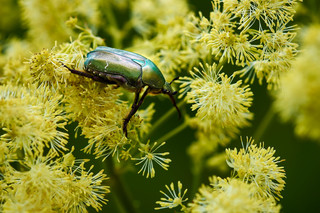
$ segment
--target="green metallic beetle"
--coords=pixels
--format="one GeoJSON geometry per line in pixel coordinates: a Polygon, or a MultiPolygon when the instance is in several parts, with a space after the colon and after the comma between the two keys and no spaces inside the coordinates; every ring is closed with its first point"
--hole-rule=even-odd
{"type": "Polygon", "coordinates": [[[144,99],[148,93],[157,94],[161,93],[169,95],[170,99],[177,110],[180,118],[181,114],[179,109],[176,104],[175,99],[172,97],[177,93],[171,88],[171,83],[179,78],[173,79],[170,83],[166,82],[165,78],[157,66],[153,62],[139,54],[127,51],[104,46],[100,46],[87,54],[87,58],[84,63],[85,72],[72,69],[63,64],[63,66],[73,73],[93,79],[93,80],[108,84],[115,84],[131,91],[135,92],[135,98],[130,111],[123,123],[123,131],[127,137],[127,125],[133,115],[134,115],[141,105],[144,99]],[[142,96],[140,98],[140,93],[144,87],[147,87],[142,96]]]}

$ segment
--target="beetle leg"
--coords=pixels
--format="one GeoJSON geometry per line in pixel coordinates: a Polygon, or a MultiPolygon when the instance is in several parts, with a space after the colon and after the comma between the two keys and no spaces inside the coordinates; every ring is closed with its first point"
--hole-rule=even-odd
{"type": "Polygon", "coordinates": [[[135,98],[133,103],[131,107],[132,109],[135,108],[138,103],[139,99],[139,97],[141,90],[140,89],[136,91],[135,94],[135,98]]]}
{"type": "Polygon", "coordinates": [[[148,87],[143,94],[139,101],[138,106],[137,104],[137,109],[140,107],[143,102],[144,99],[150,90],[150,87],[148,87]]]}
{"type": "Polygon", "coordinates": [[[131,108],[131,110],[127,116],[124,120],[123,125],[123,131],[127,138],[127,125],[128,123],[132,117],[136,112],[139,108],[143,102],[144,99],[150,90],[150,88],[148,87],[143,94],[139,101],[139,95],[141,91],[142,90],[138,90],[135,94],[135,98],[131,108]]]}
{"type": "Polygon", "coordinates": [[[102,83],[111,84],[115,84],[115,82],[109,82],[108,80],[108,83],[105,79],[98,76],[96,76],[86,72],[80,71],[73,69],[70,68],[61,62],[60,63],[72,73],[75,74],[89,78],[90,78],[95,81],[101,82],[102,83]]]}
{"type": "Polygon", "coordinates": [[[136,108],[135,110],[137,104],[139,100],[140,91],[142,90],[137,90],[135,93],[135,98],[133,103],[131,107],[131,110],[127,116],[124,120],[123,125],[123,131],[125,134],[127,138],[127,125],[131,118],[134,114],[136,110],[136,108]]]}
{"type": "Polygon", "coordinates": [[[91,74],[80,71],[73,69],[72,69],[64,64],[65,63],[60,62],[63,66],[64,67],[68,69],[71,73],[83,76],[90,78],[92,78],[92,75],[91,74]]]}

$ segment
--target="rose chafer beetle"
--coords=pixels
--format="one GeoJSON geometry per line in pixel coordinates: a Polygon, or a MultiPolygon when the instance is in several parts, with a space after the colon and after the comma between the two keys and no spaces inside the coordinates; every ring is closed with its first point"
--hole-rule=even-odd
{"type": "Polygon", "coordinates": [[[174,106],[177,110],[180,118],[181,114],[179,109],[176,104],[174,97],[172,96],[177,93],[171,88],[171,83],[179,78],[174,79],[169,83],[167,82],[158,67],[151,61],[143,56],[136,53],[104,46],[100,46],[88,53],[84,64],[85,72],[72,69],[63,64],[63,66],[73,73],[90,78],[96,81],[108,84],[115,84],[131,91],[135,92],[135,98],[130,111],[123,123],[123,131],[127,137],[127,125],[131,118],[140,107],[148,93],[155,94],[163,93],[169,95],[170,98],[174,106]],[[144,87],[147,87],[141,97],[140,94],[144,87]]]}

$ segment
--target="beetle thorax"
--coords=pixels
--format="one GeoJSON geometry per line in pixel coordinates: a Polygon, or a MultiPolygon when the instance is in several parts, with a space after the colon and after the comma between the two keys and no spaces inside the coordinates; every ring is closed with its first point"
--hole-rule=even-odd
{"type": "Polygon", "coordinates": [[[142,80],[144,84],[152,88],[152,90],[157,90],[157,89],[161,90],[162,89],[164,84],[165,84],[165,80],[164,77],[158,67],[151,61],[147,59],[145,62],[144,66],[142,68],[142,80]]]}

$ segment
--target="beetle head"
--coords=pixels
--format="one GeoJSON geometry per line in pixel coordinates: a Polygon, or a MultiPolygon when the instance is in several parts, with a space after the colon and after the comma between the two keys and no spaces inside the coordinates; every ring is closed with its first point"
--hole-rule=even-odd
{"type": "Polygon", "coordinates": [[[177,92],[178,91],[173,91],[172,87],[171,86],[171,85],[174,81],[179,79],[179,77],[177,77],[173,79],[170,83],[166,82],[165,83],[163,86],[162,90],[160,91],[165,94],[175,95],[177,92]]]}
{"type": "Polygon", "coordinates": [[[162,90],[160,91],[164,94],[168,94],[174,106],[177,110],[179,115],[179,118],[181,118],[181,113],[179,109],[176,104],[175,100],[173,96],[174,95],[178,92],[177,91],[173,91],[172,86],[171,88],[171,83],[179,78],[180,77],[177,77],[173,79],[170,83],[166,82],[165,83],[163,86],[162,90]]]}

